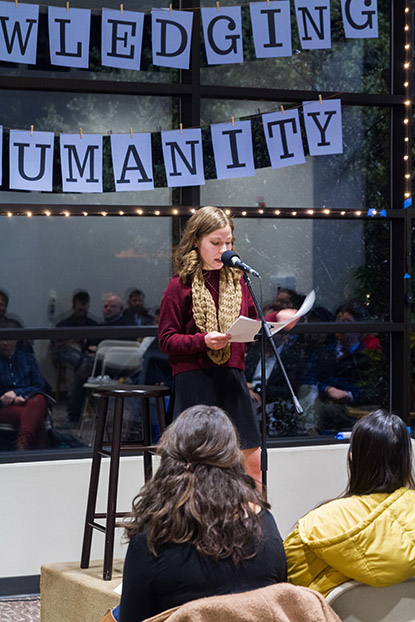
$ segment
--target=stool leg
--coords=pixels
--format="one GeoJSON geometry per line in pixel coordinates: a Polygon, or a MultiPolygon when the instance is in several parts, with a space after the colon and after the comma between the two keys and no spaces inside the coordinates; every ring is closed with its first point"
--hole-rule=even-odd
{"type": "Polygon", "coordinates": [[[86,514],[81,559],[81,568],[88,568],[89,566],[93,527],[92,524],[94,520],[101,462],[102,457],[100,453],[102,448],[105,425],[107,415],[108,397],[102,397],[97,423],[92,462],[89,489],[86,514]]]}
{"type": "Polygon", "coordinates": [[[166,425],[165,426],[166,417],[165,402],[164,397],[157,397],[156,400],[157,415],[159,431],[160,437],[163,432],[164,432],[166,425]]]}
{"type": "MultiPolygon", "coordinates": [[[[142,400],[142,418],[144,442],[144,446],[151,446],[151,426],[150,419],[149,400],[150,399],[146,398],[142,400]]],[[[146,483],[152,476],[152,461],[151,452],[147,451],[143,451],[144,471],[144,478],[146,483]]]]}
{"type": "Polygon", "coordinates": [[[119,397],[115,398],[113,427],[110,464],[107,512],[105,535],[104,561],[103,580],[111,580],[112,574],[114,539],[116,512],[118,482],[121,440],[123,411],[124,398],[119,397]]]}

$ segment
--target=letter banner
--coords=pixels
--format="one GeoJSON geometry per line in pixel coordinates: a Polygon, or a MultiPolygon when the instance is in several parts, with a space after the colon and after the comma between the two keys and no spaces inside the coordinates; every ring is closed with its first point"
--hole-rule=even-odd
{"type": "Polygon", "coordinates": [[[139,12],[125,11],[121,14],[120,10],[102,9],[101,46],[101,65],[110,67],[134,70],[140,70],[144,19],[144,13],[139,12]]]}
{"type": "Polygon", "coordinates": [[[378,38],[377,0],[341,0],[341,5],[345,37],[348,38],[378,38]]]}
{"type": "Polygon", "coordinates": [[[192,37],[193,13],[189,11],[172,11],[170,12],[166,9],[152,9],[152,42],[153,64],[159,66],[183,69],[189,69],[190,63],[190,50],[192,37]]]}
{"type": "Polygon", "coordinates": [[[233,123],[211,124],[211,132],[217,176],[217,179],[228,179],[232,178],[254,176],[255,172],[252,141],[251,124],[251,120],[246,120],[233,123]]]}
{"type": "Polygon", "coordinates": [[[200,128],[189,129],[166,131],[161,132],[162,147],[168,187],[178,187],[204,185],[205,181],[203,163],[202,137],[200,128]]]}
{"type": "Polygon", "coordinates": [[[303,114],[310,156],[334,154],[339,154],[343,153],[342,131],[341,104],[341,99],[334,100],[324,100],[320,103],[319,101],[303,101],[303,114]]]}
{"type": "Polygon", "coordinates": [[[30,64],[36,64],[39,6],[35,5],[6,2],[0,2],[0,61],[30,64]]]}
{"type": "Polygon", "coordinates": [[[305,159],[301,135],[301,132],[298,109],[281,112],[270,113],[262,115],[262,119],[266,141],[272,168],[280,168],[305,163],[305,159]]]}
{"type": "Polygon", "coordinates": [[[209,65],[218,64],[243,63],[243,57],[241,7],[239,6],[230,7],[210,8],[202,8],[201,12],[204,38],[207,61],[209,65]]]}
{"type": "Polygon", "coordinates": [[[10,172],[10,189],[51,192],[54,188],[52,183],[53,177],[54,132],[33,132],[17,130],[10,130],[9,162],[10,172]]]}
{"type": "Polygon", "coordinates": [[[331,48],[330,0],[295,0],[295,7],[298,30],[302,49],[326,49],[331,48]]]}
{"type": "Polygon", "coordinates": [[[88,68],[89,64],[89,50],[90,28],[91,11],[88,9],[67,8],[48,7],[49,40],[51,64],[59,66],[83,68],[88,68]]]}
{"type": "Polygon", "coordinates": [[[250,12],[256,58],[284,57],[292,55],[291,30],[290,5],[289,0],[274,1],[254,3],[250,3],[250,12]]]}
{"type": "Polygon", "coordinates": [[[134,135],[124,134],[111,134],[111,145],[112,159],[116,192],[127,191],[154,190],[154,185],[152,165],[151,133],[139,133],[134,135]]]}
{"type": "Polygon", "coordinates": [[[102,135],[95,135],[83,134],[82,139],[79,134],[60,134],[60,150],[62,174],[62,180],[63,192],[102,192],[102,162],[103,158],[102,141],[102,135]]]}

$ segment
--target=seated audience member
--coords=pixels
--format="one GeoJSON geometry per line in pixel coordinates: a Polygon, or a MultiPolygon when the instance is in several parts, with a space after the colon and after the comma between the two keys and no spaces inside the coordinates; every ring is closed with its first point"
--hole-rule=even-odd
{"type": "MultiPolygon", "coordinates": [[[[7,323],[8,328],[23,328],[23,324],[18,320],[9,316],[6,316],[6,312],[8,307],[9,299],[8,295],[3,291],[0,290],[0,324],[7,323]]],[[[18,341],[15,347],[19,350],[22,350],[33,354],[33,349],[32,345],[30,341],[25,340],[23,341],[18,341]]]]}
{"type": "MultiPolygon", "coordinates": [[[[124,567],[122,597],[119,612],[119,622],[139,622],[162,611],[201,597],[247,591],[286,580],[286,562],[280,534],[267,504],[260,495],[253,479],[246,475],[235,429],[226,414],[219,407],[201,405],[188,408],[167,428],[159,444],[160,467],[150,482],[145,485],[134,501],[131,521],[125,525],[129,543],[124,567]]],[[[118,620],[118,608],[113,613],[118,620]]]]}
{"type": "Polygon", "coordinates": [[[135,289],[130,292],[127,301],[127,306],[128,308],[123,311],[124,324],[141,326],[153,324],[153,318],[149,312],[144,307],[145,295],[141,290],[135,289]]]}
{"type": "Polygon", "coordinates": [[[397,416],[382,410],[378,410],[358,420],[353,429],[348,456],[348,485],[344,495],[317,508],[298,521],[298,525],[284,542],[288,566],[288,580],[292,583],[312,588],[326,596],[333,588],[351,579],[374,586],[383,587],[403,581],[415,575],[415,497],[411,438],[403,421],[397,416]]]}
{"type": "Polygon", "coordinates": [[[9,328],[21,328],[24,326],[17,320],[6,316],[6,313],[9,301],[9,297],[5,292],[0,290],[0,323],[7,322],[9,328]]]}
{"type": "MultiPolygon", "coordinates": [[[[356,332],[337,333],[334,342],[328,347],[318,361],[319,368],[317,372],[319,396],[322,402],[319,415],[319,429],[339,429],[350,428],[355,423],[355,419],[348,414],[348,406],[360,406],[370,403],[373,398],[373,388],[370,383],[366,381],[372,364],[372,358],[369,351],[380,352],[379,340],[375,337],[356,332]]],[[[334,319],[338,322],[357,322],[366,319],[364,307],[356,302],[350,302],[338,308],[334,319]]]]}
{"type": "MultiPolygon", "coordinates": [[[[33,354],[25,351],[17,350],[15,340],[0,341],[0,423],[11,425],[16,431],[16,441],[15,450],[39,449],[47,447],[47,435],[45,427],[45,421],[47,414],[47,405],[44,393],[45,383],[33,354]]],[[[1,327],[12,327],[7,323],[3,323],[1,327]]]]}
{"type": "MultiPolygon", "coordinates": [[[[81,360],[75,371],[73,383],[68,403],[68,410],[67,423],[69,424],[78,422],[80,418],[85,396],[85,390],[83,386],[92,372],[98,341],[94,340],[88,340],[81,360]]],[[[110,293],[104,298],[102,310],[103,320],[99,325],[104,326],[115,326],[126,325],[122,313],[122,305],[120,297],[116,294],[110,293]]]]}
{"type": "MultiPolygon", "coordinates": [[[[90,297],[87,291],[79,291],[73,295],[72,304],[72,314],[58,323],[56,327],[85,327],[98,325],[98,322],[87,316],[90,303],[90,297]]],[[[77,367],[81,361],[86,340],[82,339],[71,338],[70,339],[54,341],[53,344],[54,349],[53,354],[55,361],[63,363],[72,367],[77,367]]]]}
{"type": "MultiPolygon", "coordinates": [[[[270,345],[266,345],[266,353],[265,372],[266,378],[266,399],[268,415],[267,432],[270,437],[290,432],[294,433],[293,425],[284,430],[288,421],[284,415],[284,422],[278,420],[278,413],[282,414],[282,411],[293,414],[293,423],[296,418],[291,401],[292,397],[280,366],[270,345]]],[[[302,343],[299,335],[292,335],[277,333],[274,339],[279,355],[295,393],[299,384],[304,364],[302,343]]],[[[245,373],[251,397],[255,405],[259,408],[262,403],[261,360],[261,344],[256,344],[248,352],[245,361],[245,373]]]]}

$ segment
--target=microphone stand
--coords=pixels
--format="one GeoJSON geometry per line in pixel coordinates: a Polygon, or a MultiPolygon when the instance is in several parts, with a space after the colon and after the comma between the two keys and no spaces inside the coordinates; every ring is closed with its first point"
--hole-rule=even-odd
{"type": "Polygon", "coordinates": [[[261,436],[261,462],[262,484],[264,492],[267,484],[268,459],[266,441],[266,364],[265,351],[267,340],[271,345],[275,358],[278,363],[292,398],[297,414],[303,413],[303,409],[298,399],[295,394],[277,349],[269,326],[265,319],[262,308],[259,304],[257,297],[253,289],[250,277],[245,270],[242,275],[247,286],[255,306],[262,325],[261,336],[261,383],[262,387],[261,394],[262,401],[261,408],[261,421],[262,425],[261,436]]]}

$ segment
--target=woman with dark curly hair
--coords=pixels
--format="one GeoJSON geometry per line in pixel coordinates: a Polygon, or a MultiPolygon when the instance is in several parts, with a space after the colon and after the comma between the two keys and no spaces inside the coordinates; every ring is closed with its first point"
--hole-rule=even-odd
{"type": "Polygon", "coordinates": [[[122,594],[119,622],[138,622],[165,610],[201,597],[247,591],[286,580],[286,563],[281,537],[274,520],[253,479],[245,473],[243,458],[234,426],[225,413],[217,407],[201,405],[188,408],[166,429],[157,448],[161,461],[160,466],[152,480],[145,485],[134,500],[131,521],[125,525],[129,543],[124,569],[122,594]]]}

